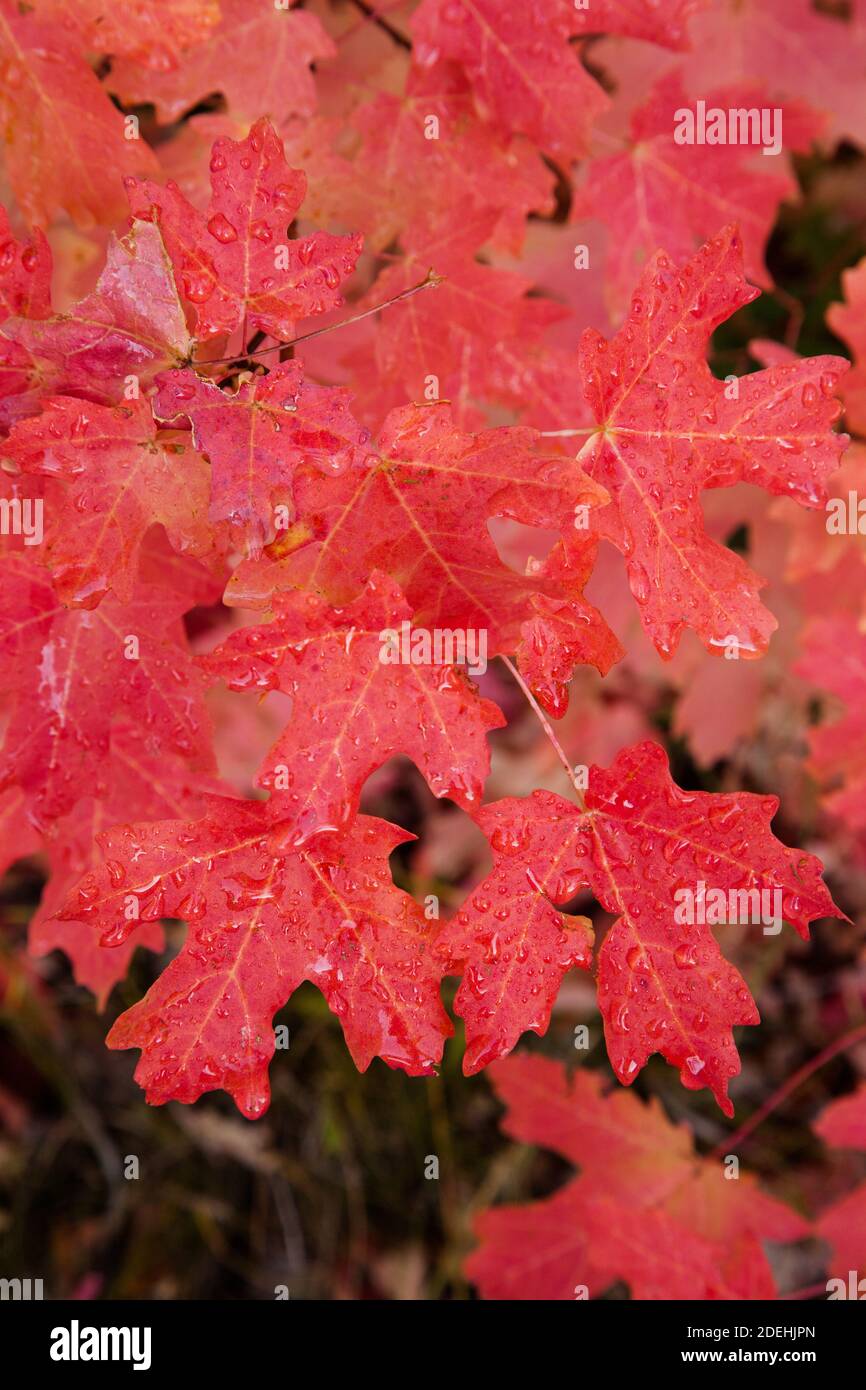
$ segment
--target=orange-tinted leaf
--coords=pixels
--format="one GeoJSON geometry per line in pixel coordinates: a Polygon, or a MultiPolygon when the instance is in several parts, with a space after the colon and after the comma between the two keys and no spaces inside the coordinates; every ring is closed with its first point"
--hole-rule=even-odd
{"type": "Polygon", "coordinates": [[[114,107],[67,30],[5,0],[0,10],[0,101],[8,177],[26,219],[33,224],[46,224],[60,208],[84,226],[95,222],[110,226],[122,217],[124,206],[122,179],[125,175],[148,175],[158,170],[157,160],[143,139],[126,139],[123,115],[114,107]]]}
{"type": "Polygon", "coordinates": [[[335,54],[334,44],[315,15],[304,11],[293,11],[270,0],[220,0],[221,21],[211,34],[184,55],[181,64],[168,71],[148,69],[133,61],[114,62],[108,83],[128,104],[155,103],[160,121],[170,123],[213,93],[222,93],[234,118],[248,124],[265,112],[279,128],[290,115],[309,116],[316,107],[315,90],[310,64],[335,54]]]}

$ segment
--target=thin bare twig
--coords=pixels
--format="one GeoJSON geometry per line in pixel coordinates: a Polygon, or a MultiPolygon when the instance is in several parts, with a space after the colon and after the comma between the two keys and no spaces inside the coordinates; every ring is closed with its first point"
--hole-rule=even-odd
{"type": "Polygon", "coordinates": [[[793,1091],[833,1058],[862,1040],[866,1040],[866,1023],[862,1023],[828,1045],[789,1077],[738,1130],[721,1141],[712,1152],[712,1157],[723,1157],[742,1144],[767,1117],[784,1102],[793,1091]]]}
{"type": "Polygon", "coordinates": [[[412,48],[411,40],[386,19],[381,11],[380,7],[367,3],[366,0],[352,0],[355,5],[367,19],[371,21],[385,33],[399,46],[410,52],[412,48]]]}
{"type": "Polygon", "coordinates": [[[431,268],[423,280],[385,301],[339,322],[330,324],[269,347],[245,354],[193,362],[192,366],[203,367],[227,364],[257,358],[303,342],[362,320],[398,303],[406,300],[425,289],[436,287],[447,278],[438,274],[431,268]]]}

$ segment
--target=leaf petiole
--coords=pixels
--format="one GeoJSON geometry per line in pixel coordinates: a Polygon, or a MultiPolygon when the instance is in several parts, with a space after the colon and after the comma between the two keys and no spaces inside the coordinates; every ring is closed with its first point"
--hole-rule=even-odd
{"type": "Polygon", "coordinates": [[[578,785],[573,767],[559,741],[551,724],[531,690],[513,662],[506,655],[500,655],[500,659],[507,668],[522,691],[541,724],[563,767],[575,792],[581,810],[586,809],[582,788],[578,785]]]}

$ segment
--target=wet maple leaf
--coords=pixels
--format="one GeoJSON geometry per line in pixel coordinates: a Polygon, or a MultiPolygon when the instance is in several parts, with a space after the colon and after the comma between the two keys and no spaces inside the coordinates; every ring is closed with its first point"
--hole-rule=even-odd
{"type": "Polygon", "coordinates": [[[521,639],[516,651],[519,667],[542,706],[557,719],[567,710],[570,684],[576,666],[586,663],[593,665],[601,674],[606,674],[625,654],[619,640],[582,594],[593,572],[597,550],[596,543],[572,537],[562,539],[541,562],[531,560],[528,572],[544,584],[545,590],[534,595],[531,601],[533,612],[521,625],[521,639]]]}
{"type": "Polygon", "coordinates": [[[153,410],[163,422],[190,422],[196,446],[206,453],[212,472],[210,511],[212,521],[228,520],[249,554],[258,555],[266,539],[273,538],[276,505],[285,507],[287,520],[293,516],[293,472],[305,461],[332,475],[367,457],[370,434],[352,416],[347,391],[305,381],[300,362],[292,361],[279,364],[265,375],[255,375],[230,394],[186,369],[161,375],[153,410]]]}
{"type": "MultiPolygon", "coordinates": [[[[849,1296],[849,1273],[855,1270],[858,1276],[866,1276],[866,1183],[862,1183],[846,1196],[833,1203],[820,1213],[816,1225],[817,1232],[830,1247],[830,1271],[833,1277],[841,1278],[846,1286],[845,1297],[849,1296]]],[[[861,1084],[853,1094],[834,1101],[824,1108],[813,1127],[821,1139],[832,1148],[866,1150],[866,1084],[861,1084]]]]}
{"type": "Polygon", "coordinates": [[[52,258],[50,248],[42,231],[37,228],[26,242],[16,239],[12,233],[6,209],[0,206],[0,323],[11,316],[27,318],[45,318],[50,312],[52,258]]]}
{"type": "Polygon", "coordinates": [[[98,1011],[103,1011],[115,986],[127,977],[134,954],[140,948],[159,954],[166,948],[163,928],[158,923],[148,923],[133,937],[118,947],[103,947],[86,924],[79,922],[60,922],[45,913],[64,900],[71,885],[78,880],[93,858],[94,837],[106,823],[99,814],[103,803],[87,798],[70,813],[70,824],[64,827],[64,839],[49,858],[51,896],[46,895],[43,909],[38,909],[30,924],[30,953],[38,958],[58,949],[69,959],[75,981],[93,994],[98,1011]]]}
{"type": "Polygon", "coordinates": [[[14,702],[0,758],[0,788],[16,782],[26,794],[30,819],[40,828],[70,810],[82,795],[103,791],[110,754],[109,741],[112,723],[117,714],[133,712],[155,741],[194,764],[210,761],[210,727],[202,697],[203,680],[184,648],[178,619],[196,601],[154,582],[152,575],[144,576],[130,603],[123,606],[110,596],[95,610],[68,610],[54,592],[48,573],[21,552],[0,560],[0,653],[5,663],[4,687],[14,702]]]}
{"type": "Polygon", "coordinates": [[[127,397],[131,383],[144,388],[158,371],[187,361],[192,348],[170,263],[158,229],[146,222],[136,222],[125,238],[109,240],[106,262],[93,291],[64,314],[42,313],[38,316],[10,316],[0,326],[0,382],[10,397],[9,409],[17,405],[18,414],[36,411],[41,395],[49,392],[74,394],[105,403],[119,403],[127,397]]]}
{"type": "Polygon", "coordinates": [[[111,407],[91,404],[72,397],[53,397],[44,402],[42,413],[18,423],[1,451],[22,473],[62,479],[69,485],[63,508],[49,507],[44,552],[59,597],[71,606],[94,607],[111,589],[122,603],[130,602],[135,584],[141,544],[151,524],[162,523],[175,550],[203,556],[214,543],[206,518],[210,480],[208,465],[190,446],[188,437],[167,432],[158,435],[149,406],[141,399],[111,407]],[[74,508],[75,525],[69,526],[69,507],[74,508]]]}
{"type": "MultiPolygon", "coordinates": [[[[789,158],[766,160],[754,146],[677,144],[675,113],[692,108],[679,73],[667,74],[654,88],[646,102],[632,113],[628,139],[621,153],[607,154],[611,138],[603,141],[604,156],[590,162],[572,208],[576,218],[596,217],[616,231],[608,243],[604,271],[614,305],[626,307],[636,272],[659,248],[682,260],[723,224],[737,223],[743,240],[745,274],[764,287],[773,283],[764,261],[764,250],[782,202],[800,197],[789,158]]],[[[786,152],[804,150],[823,128],[823,120],[789,107],[783,111],[786,152]]],[[[764,97],[763,88],[742,86],[701,94],[708,108],[737,109],[759,108],[764,97]]]]}
{"type": "Polygon", "coordinates": [[[827,324],[849,347],[854,357],[854,367],[840,386],[846,413],[846,422],[850,429],[860,434],[866,433],[866,258],[855,267],[842,273],[843,302],[831,305],[827,314],[827,324]]]}
{"type": "Polygon", "coordinates": [[[288,167],[281,142],[267,119],[258,120],[243,141],[221,138],[214,142],[210,164],[212,197],[206,214],[195,208],[172,182],[165,186],[132,178],[125,181],[132,214],[159,225],[183,294],[195,313],[196,335],[200,340],[228,333],[245,324],[248,335],[260,330],[284,340],[293,336],[296,320],[339,306],[341,282],[353,271],[361,249],[361,238],[316,232],[295,241],[286,234],[303,201],[307,184],[303,173],[288,167]]]}
{"type": "Polygon", "coordinates": [[[414,838],[397,827],[367,816],[358,816],[350,836],[322,835],[293,853],[274,857],[267,844],[272,825],[265,803],[212,797],[200,821],[163,821],[116,827],[98,837],[105,861],[79,884],[59,916],[87,921],[107,941],[122,941],[137,923],[174,915],[190,922],[186,944],[141,1001],[117,1020],[107,1038],[110,1048],[141,1047],[136,1076],[151,1103],[192,1102],[209,1089],[225,1088],[248,1119],[260,1116],[269,1103],[268,1066],[275,1047],[272,1018],[305,979],[315,984],[339,1019],[355,1064],[364,1071],[376,1055],[413,1075],[430,1074],[452,1029],[439,998],[440,973],[428,949],[432,926],[412,899],[392,884],[387,857],[398,844],[414,838]]]}
{"type": "Polygon", "coordinates": [[[682,1082],[688,1089],[710,1088],[726,1115],[734,1112],[726,1087],[740,1069],[731,1027],[759,1022],[757,1008],[740,974],[722,955],[710,926],[676,920],[684,889],[692,891],[697,919],[708,887],[737,895],[733,921],[768,905],[806,937],[811,919],[841,915],[821,879],[821,864],[815,857],[781,845],[768,828],[779,802],[774,797],[682,791],[672,780],[663,748],[647,742],[621,752],[608,770],[590,767],[585,811],[553,793],[537,791],[525,799],[510,798],[484,806],[477,817],[497,856],[493,873],[479,885],[443,937],[451,971],[472,969],[454,1007],[467,1020],[467,1071],[505,1053],[515,1034],[514,999],[496,990],[497,976],[507,965],[537,987],[538,1032],[544,1032],[557,985],[569,962],[556,959],[554,938],[548,935],[540,962],[530,936],[526,897],[536,895],[542,920],[552,923],[549,906],[567,903],[581,888],[589,888],[601,905],[617,917],[598,954],[598,995],[610,1060],[620,1081],[630,1085],[655,1051],[679,1068],[682,1082]],[[512,897],[521,903],[516,914],[510,907],[512,897]],[[476,1007],[473,987],[483,1007],[476,1007]]]}
{"type": "Polygon", "coordinates": [[[392,579],[375,573],[362,596],[344,608],[334,609],[313,594],[290,593],[274,596],[272,620],[266,625],[242,628],[200,662],[207,672],[224,678],[233,690],[281,690],[293,696],[292,718],[265,760],[256,782],[272,792],[268,813],[280,823],[280,840],[290,844],[303,843],[319,831],[344,828],[356,813],[361,790],[369,774],[398,752],[413,759],[438,797],[448,796],[465,807],[479,804],[490,761],[485,732],[506,722],[495,704],[481,698],[460,670],[448,663],[407,664],[382,661],[382,652],[400,652],[400,642],[411,642],[411,610],[392,579]],[[393,634],[392,644],[383,641],[383,634],[393,634]]]}
{"type": "MultiPolygon", "coordinates": [[[[329,479],[310,467],[297,473],[295,494],[299,525],[268,549],[260,562],[240,564],[227,589],[227,601],[244,606],[265,606],[280,587],[316,588],[340,605],[356,597],[374,569],[380,568],[399,582],[419,626],[486,630],[489,655],[516,650],[522,640],[521,624],[535,617],[534,596],[548,592],[561,601],[571,597],[558,582],[516,573],[501,561],[486,524],[494,516],[510,517],[531,526],[573,530],[576,508],[597,506],[606,495],[568,460],[540,455],[532,431],[501,428],[468,435],[455,429],[449,407],[440,403],[396,409],[389,416],[366,464],[329,479]]],[[[620,651],[600,616],[586,604],[586,638],[582,657],[605,669],[620,651]]]]}
{"type": "Polygon", "coordinates": [[[45,225],[60,208],[82,225],[111,225],[123,215],[123,175],[155,173],[159,164],[145,141],[125,139],[123,116],[113,105],[67,30],[3,0],[0,12],[0,113],[4,122],[5,170],[27,222],[45,225]]]}
{"type": "MultiPolygon", "coordinates": [[[[13,236],[6,210],[0,205],[0,325],[11,318],[44,318],[51,313],[50,297],[52,264],[51,251],[43,233],[38,228],[28,241],[21,241],[13,236]]],[[[38,386],[33,360],[26,348],[0,337],[0,424],[6,426],[19,416],[34,408],[38,386]]]]}
{"type": "Polygon", "coordinates": [[[154,103],[160,122],[172,123],[213,93],[222,93],[232,117],[248,124],[264,113],[279,127],[292,115],[309,116],[316,108],[316,91],[310,64],[333,56],[337,49],[316,15],[275,5],[273,0],[220,0],[221,21],[206,40],[184,54],[182,63],[169,71],[148,69],[133,61],[114,62],[107,84],[128,104],[154,103]]]}
{"type": "Polygon", "coordinates": [[[634,1299],[775,1298],[778,1293],[761,1242],[797,1240],[808,1234],[808,1225],[797,1213],[763,1192],[748,1173],[729,1183],[719,1161],[698,1156],[688,1130],[669,1121],[656,1098],[646,1104],[632,1094],[606,1091],[600,1074],[581,1069],[569,1077],[562,1065],[539,1056],[520,1055],[495,1064],[488,1073],[506,1109],[502,1127],[513,1139],[549,1148],[580,1167],[580,1174],[548,1199],[523,1206],[506,1206],[482,1212],[474,1222],[480,1245],[467,1260],[466,1273],[487,1299],[573,1299],[582,1286],[593,1299],[619,1280],[628,1284],[634,1299]]]}
{"type": "Polygon", "coordinates": [[[693,628],[710,651],[752,658],[761,654],[776,623],[757,597],[763,582],[737,554],[707,537],[700,505],[701,491],[745,481],[814,509],[824,505],[826,480],[835,469],[848,439],[830,430],[839,410],[833,394],[848,362],[827,355],[775,366],[726,383],[713,377],[704,361],[710,334],[720,323],[758,294],[743,279],[741,242],[735,229],[729,228],[712,239],[679,271],[664,252],[655,256],[640,277],[625,324],[609,342],[593,329],[585,330],[578,355],[585,396],[598,425],[578,455],[581,464],[611,495],[611,504],[590,514],[590,532],[611,541],[626,557],[631,592],[641,609],[643,624],[663,657],[673,655],[684,627],[693,628]]]}
{"type": "Polygon", "coordinates": [[[137,724],[123,721],[112,727],[105,797],[84,796],[67,815],[49,827],[45,842],[50,874],[39,906],[31,922],[28,939],[30,953],[38,957],[58,948],[69,958],[76,981],[93,992],[101,1011],[114,985],[126,976],[134,952],[139,946],[158,952],[165,946],[161,924],[149,921],[132,931],[120,945],[103,946],[93,928],[83,921],[59,920],[55,915],[83,875],[97,867],[101,859],[96,836],[123,820],[158,819],[199,816],[203,809],[203,795],[223,791],[213,774],[215,768],[193,772],[182,758],[172,755],[137,724]]]}
{"type": "MultiPolygon", "coordinates": [[[[277,127],[288,164],[294,169],[304,171],[307,187],[301,216],[306,226],[334,226],[363,232],[366,239],[371,229],[366,219],[370,206],[370,191],[368,187],[359,188],[352,164],[343,152],[344,123],[336,117],[296,116],[277,127]]],[[[240,119],[221,113],[190,114],[168,143],[160,146],[161,164],[167,176],[177,182],[185,196],[197,207],[206,207],[211,195],[209,162],[214,141],[226,137],[241,141],[248,133],[251,121],[259,114],[255,105],[249,119],[240,119]]]]}
{"type": "Polygon", "coordinates": [[[472,1075],[511,1050],[525,1030],[545,1034],[564,973],[574,967],[589,969],[592,958],[593,932],[588,918],[561,913],[552,905],[544,872],[540,877],[515,856],[525,844],[523,827],[508,835],[494,804],[491,811],[481,807],[476,820],[490,837],[494,853],[494,869],[441,932],[434,948],[450,974],[463,974],[453,1008],[465,1022],[466,1042],[463,1066],[465,1075],[472,1075]]]}
{"type": "Polygon", "coordinates": [[[546,153],[568,159],[585,154],[592,121],[609,104],[603,91],[583,66],[569,38],[575,32],[572,9],[558,0],[536,0],[532,5],[504,6],[496,0],[422,0],[411,20],[415,60],[422,66],[430,66],[443,59],[461,65],[471,82],[480,112],[508,134],[525,134],[546,153]]]}

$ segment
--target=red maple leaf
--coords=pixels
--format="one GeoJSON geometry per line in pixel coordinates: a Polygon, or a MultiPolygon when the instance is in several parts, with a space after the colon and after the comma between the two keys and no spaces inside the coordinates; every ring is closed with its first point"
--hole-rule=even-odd
{"type": "Polygon", "coordinates": [[[477,817],[495,852],[495,866],[443,933],[437,949],[448,954],[449,973],[467,973],[454,1007],[467,1026],[466,1071],[474,1071],[507,1051],[523,1027],[544,1033],[559,981],[570,964],[565,919],[550,906],[567,903],[584,887],[617,919],[603,941],[598,960],[598,993],[610,1060],[619,1079],[628,1086],[655,1051],[679,1068],[683,1084],[690,1089],[710,1088],[726,1114],[734,1113],[726,1088],[740,1068],[731,1027],[758,1022],[758,1011],[741,975],[723,956],[712,932],[713,923],[754,919],[780,931],[782,917],[806,937],[812,919],[840,915],[820,877],[821,863],[813,856],[781,845],[768,828],[779,803],[775,797],[683,791],[673,783],[663,748],[647,742],[621,752],[608,770],[590,767],[584,810],[552,793],[539,791],[524,799],[509,798],[483,807],[477,817]],[[503,990],[500,983],[507,966],[521,987],[503,990]],[[535,1010],[532,1023],[525,1022],[527,1005],[535,1010]]]}
{"type": "MultiPolygon", "coordinates": [[[[365,464],[331,479],[311,467],[297,473],[295,495],[299,524],[269,548],[260,561],[240,564],[227,588],[227,601],[244,606],[265,606],[281,587],[318,588],[339,605],[356,597],[376,567],[398,581],[419,626],[486,630],[489,655],[516,650],[522,640],[521,625],[535,617],[535,596],[548,594],[562,602],[575,598],[581,572],[573,570],[574,585],[566,593],[560,580],[519,574],[502,563],[487,527],[493,516],[513,518],[527,525],[573,532],[577,509],[597,506],[606,495],[568,460],[540,453],[532,431],[502,428],[470,434],[456,430],[447,404],[405,407],[391,412],[365,464]]],[[[600,616],[582,600],[583,656],[605,671],[621,651],[600,616]]],[[[569,637],[576,638],[577,618],[569,637]]]]}
{"type": "Polygon", "coordinates": [[[862,145],[866,142],[866,114],[862,97],[862,75],[866,52],[866,33],[861,16],[816,7],[811,0],[714,0],[691,18],[689,29],[691,51],[687,61],[688,87],[696,95],[717,85],[758,80],[766,85],[770,98],[799,99],[831,117],[831,139],[848,138],[862,145]]]}
{"type": "Polygon", "coordinates": [[[491,810],[482,807],[476,819],[490,836],[494,854],[494,869],[439,935],[435,949],[450,973],[463,974],[455,1001],[455,1012],[464,1019],[466,1031],[465,1074],[472,1075],[511,1050],[525,1030],[545,1034],[564,973],[573,967],[587,969],[591,966],[593,934],[589,918],[561,913],[551,904],[554,893],[546,893],[546,881],[518,859],[529,839],[522,824],[510,831],[497,815],[495,802],[491,810]]]}
{"type": "Polygon", "coordinates": [[[828,356],[803,359],[722,383],[711,374],[705,360],[709,336],[718,325],[758,294],[743,279],[741,242],[735,229],[729,228],[708,242],[681,271],[661,252],[653,258],[640,277],[625,324],[609,342],[593,329],[584,331],[579,357],[584,392],[597,424],[578,455],[581,464],[611,495],[610,505],[590,514],[590,531],[613,542],[627,558],[629,582],[646,628],[663,657],[673,655],[684,627],[692,627],[711,651],[753,658],[764,650],[776,622],[757,598],[763,582],[738,555],[707,537],[700,505],[701,491],[745,481],[814,509],[824,504],[826,479],[836,468],[847,437],[830,432],[840,409],[833,396],[846,359],[828,356]]]}
{"type": "Polygon", "coordinates": [[[300,363],[290,360],[244,382],[233,392],[226,392],[187,369],[162,375],[153,410],[165,422],[190,421],[195,445],[207,455],[212,475],[210,514],[213,521],[227,520],[253,556],[259,554],[265,540],[273,538],[276,506],[284,506],[287,520],[293,515],[293,473],[303,463],[310,463],[328,474],[340,473],[354,463],[363,463],[369,452],[369,431],[358,424],[350,412],[348,392],[339,388],[327,388],[305,381],[300,363]]]}
{"type": "Polygon", "coordinates": [[[150,526],[162,523],[175,550],[203,556],[212,546],[212,534],[206,518],[210,480],[207,464],[190,446],[188,437],[167,432],[158,435],[149,406],[140,399],[109,408],[62,395],[44,401],[42,414],[19,422],[3,447],[4,455],[24,473],[62,479],[68,484],[68,494],[48,509],[44,554],[60,598],[71,605],[93,608],[111,588],[121,602],[130,602],[135,584],[141,545],[150,526]],[[75,525],[69,525],[69,507],[74,508],[75,525]]]}
{"type": "Polygon", "coordinates": [[[439,998],[440,971],[428,948],[432,929],[418,906],[392,883],[387,857],[398,844],[414,838],[397,827],[367,816],[358,816],[350,836],[323,835],[290,854],[274,856],[267,846],[272,823],[264,803],[213,797],[200,821],[158,821],[118,827],[99,836],[104,862],[81,881],[59,916],[89,922],[105,943],[122,942],[137,923],[174,915],[191,923],[184,947],[141,1001],[117,1020],[108,1037],[109,1047],[143,1049],[136,1076],[152,1104],[174,1099],[189,1103],[210,1089],[226,1089],[247,1118],[257,1118],[269,1103],[268,1066],[275,1048],[272,1018],[304,979],[316,985],[340,1020],[352,1057],[361,1071],[377,1056],[412,1075],[430,1074],[452,1029],[439,998]]]}
{"type": "Polygon", "coordinates": [[[220,0],[220,23],[183,57],[182,63],[166,70],[123,59],[114,62],[107,83],[128,104],[154,103],[159,120],[168,125],[216,91],[222,94],[234,119],[248,124],[265,111],[279,128],[292,115],[309,116],[316,107],[316,91],[310,64],[336,54],[334,43],[314,14],[274,4],[274,0],[220,0]]]}
{"type": "MultiPolygon", "coordinates": [[[[531,212],[550,212],[553,177],[536,150],[524,138],[504,136],[477,116],[467,80],[452,64],[438,63],[429,68],[410,67],[402,94],[380,92],[353,110],[351,124],[362,140],[345,179],[355,185],[345,190],[353,208],[363,205],[366,246],[384,247],[410,225],[422,223],[433,211],[453,235],[456,230],[448,211],[459,199],[464,226],[469,212],[486,218],[493,213],[492,241],[516,252],[524,239],[526,216],[531,212]]],[[[428,253],[428,262],[444,274],[446,267],[428,253]]]]}
{"type": "MultiPolygon", "coordinates": [[[[614,305],[627,307],[636,272],[660,248],[679,261],[693,254],[695,248],[725,224],[737,223],[743,239],[745,273],[752,281],[765,286],[773,283],[764,261],[764,249],[782,202],[794,200],[799,193],[789,158],[766,160],[755,146],[680,144],[675,139],[678,112],[695,108],[687,95],[679,72],[667,74],[655,85],[647,101],[632,113],[627,141],[620,153],[608,154],[610,136],[603,142],[604,155],[589,162],[572,208],[575,218],[596,217],[612,228],[605,259],[605,275],[614,305]]],[[[804,151],[823,129],[821,118],[788,106],[782,110],[786,152],[804,151]]],[[[762,87],[740,86],[701,94],[707,108],[736,109],[760,108],[767,101],[762,87]]]]}
{"type": "Polygon", "coordinates": [[[156,581],[152,569],[142,577],[130,603],[123,606],[109,596],[94,610],[67,610],[56,595],[47,572],[19,551],[0,560],[0,654],[6,664],[5,688],[14,702],[0,758],[0,787],[17,782],[26,794],[30,817],[40,827],[69,811],[84,792],[103,793],[110,756],[110,730],[117,713],[133,714],[164,748],[187,759],[191,765],[211,766],[210,726],[202,697],[203,679],[185,649],[179,618],[196,601],[156,581]]]}
{"type": "Polygon", "coordinates": [[[569,38],[575,31],[573,8],[557,0],[535,0],[532,5],[507,6],[496,0],[423,0],[411,19],[415,60],[422,66],[430,66],[444,59],[461,65],[471,82],[480,111],[508,134],[523,133],[549,154],[570,159],[586,152],[589,131],[594,117],[608,105],[603,91],[583,66],[569,38]]]}
{"type": "Polygon", "coordinates": [[[164,946],[164,932],[158,923],[148,922],[133,930],[120,945],[103,946],[90,925],[82,921],[60,920],[55,916],[83,875],[97,867],[101,860],[96,836],[121,820],[158,819],[201,815],[204,795],[223,791],[210,772],[192,772],[183,758],[170,754],[160,742],[133,721],[120,721],[111,729],[106,793],[104,797],[83,796],[68,814],[48,827],[45,843],[50,872],[43,896],[29,929],[29,951],[38,956],[58,948],[69,958],[76,981],[95,993],[99,1009],[103,1008],[114,985],[126,976],[134,951],[140,946],[159,952],[164,946]]]}
{"type": "Polygon", "coordinates": [[[488,1073],[506,1109],[502,1127],[513,1139],[549,1148],[580,1167],[580,1175],[544,1201],[483,1211],[474,1222],[480,1246],[467,1260],[466,1273],[488,1299],[594,1299],[619,1280],[629,1285],[633,1299],[773,1298],[779,1296],[761,1241],[794,1241],[808,1234],[808,1225],[796,1212],[761,1191],[748,1173],[735,1182],[725,1182],[717,1159],[698,1157],[687,1129],[668,1120],[657,1099],[645,1104],[631,1093],[606,1092],[600,1075],[580,1068],[570,1078],[562,1066],[541,1056],[519,1055],[496,1064],[488,1073]]]}
{"type": "Polygon", "coordinates": [[[410,756],[424,774],[435,795],[450,797],[465,807],[478,806],[490,763],[485,732],[506,722],[495,705],[480,698],[460,670],[447,660],[415,662],[401,660],[417,640],[426,634],[411,628],[411,610],[389,576],[374,573],[362,595],[347,607],[335,610],[312,594],[290,593],[275,596],[271,622],[239,630],[200,663],[210,674],[223,677],[232,689],[281,690],[293,696],[293,716],[266,759],[256,781],[272,793],[268,812],[280,825],[280,840],[296,846],[320,831],[344,828],[355,815],[362,786],[370,773],[398,752],[410,756]]]}
{"type": "Polygon", "coordinates": [[[135,397],[160,370],[180,365],[189,358],[192,348],[168,255],[157,227],[138,221],[122,240],[109,240],[106,263],[92,292],[64,313],[48,313],[41,297],[37,300],[38,314],[9,316],[0,326],[0,388],[12,399],[4,403],[11,418],[36,411],[42,394],[67,393],[108,404],[135,397]]]}
{"type": "Polygon", "coordinates": [[[195,315],[196,335],[201,340],[231,332],[244,325],[248,334],[262,331],[284,340],[292,337],[297,320],[341,304],[340,283],[352,273],[361,250],[361,238],[316,232],[300,239],[289,239],[287,232],[305,197],[305,175],[287,166],[281,141],[266,118],[256,122],[244,141],[223,138],[214,142],[210,165],[212,197],[206,214],[191,205],[176,185],[129,179],[125,182],[133,215],[159,224],[180,286],[195,315]]]}
{"type": "Polygon", "coordinates": [[[110,100],[80,50],[77,37],[45,17],[4,0],[0,8],[0,110],[3,120],[6,170],[21,209],[30,224],[45,225],[61,208],[82,225],[113,225],[123,214],[122,176],[155,174],[159,164],[145,140],[125,138],[123,117],[110,100]]]}

